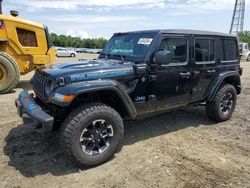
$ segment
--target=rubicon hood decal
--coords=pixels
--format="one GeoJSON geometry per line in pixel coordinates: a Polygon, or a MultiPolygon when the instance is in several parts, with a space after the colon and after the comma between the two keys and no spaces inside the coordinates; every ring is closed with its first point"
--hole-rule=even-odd
{"type": "Polygon", "coordinates": [[[119,78],[117,79],[123,78],[128,76],[132,76],[135,74],[133,66],[135,64],[132,62],[120,63],[122,62],[117,60],[113,60],[97,59],[99,60],[72,62],[62,63],[58,63],[39,70],[49,77],[53,77],[54,79],[58,79],[62,76],[64,78],[66,82],[74,82],[92,80],[98,79],[113,78],[119,78]]]}
{"type": "Polygon", "coordinates": [[[92,72],[86,73],[74,74],[70,76],[71,81],[82,81],[96,79],[100,79],[109,78],[118,77],[134,75],[132,71],[123,70],[119,69],[121,70],[111,70],[103,72],[103,71],[92,72]]]}

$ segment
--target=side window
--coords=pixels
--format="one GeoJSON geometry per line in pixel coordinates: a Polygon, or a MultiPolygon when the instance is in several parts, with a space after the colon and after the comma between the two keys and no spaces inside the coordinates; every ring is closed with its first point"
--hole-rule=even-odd
{"type": "Polygon", "coordinates": [[[171,64],[178,63],[185,63],[187,60],[187,39],[185,38],[166,38],[162,40],[160,46],[159,45],[158,51],[169,51],[170,53],[170,62],[171,64]]]}
{"type": "Polygon", "coordinates": [[[238,52],[237,52],[238,50],[237,45],[237,41],[232,39],[225,39],[223,43],[224,43],[224,61],[228,61],[237,60],[238,56],[238,52]]]}
{"type": "Polygon", "coordinates": [[[20,43],[23,47],[37,47],[38,45],[37,46],[37,41],[35,32],[23,29],[17,28],[17,31],[18,39],[20,43]]]}
{"type": "Polygon", "coordinates": [[[224,53],[223,44],[223,40],[222,39],[218,37],[216,41],[216,59],[220,60],[218,61],[223,61],[224,59],[224,53]]]}
{"type": "Polygon", "coordinates": [[[57,51],[66,51],[66,49],[62,48],[58,48],[57,51]]]}
{"type": "Polygon", "coordinates": [[[214,40],[210,39],[195,39],[195,61],[198,63],[207,62],[211,62],[215,60],[215,54],[214,40]]]}

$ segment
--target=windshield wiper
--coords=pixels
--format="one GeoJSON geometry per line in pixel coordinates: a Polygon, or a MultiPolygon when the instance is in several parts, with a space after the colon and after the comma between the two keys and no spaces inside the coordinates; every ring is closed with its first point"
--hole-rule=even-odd
{"type": "Polygon", "coordinates": [[[122,65],[125,61],[124,57],[127,57],[120,54],[111,54],[111,56],[116,57],[120,57],[120,58],[122,62],[122,65]]]}
{"type": "Polygon", "coordinates": [[[122,65],[125,61],[122,55],[120,55],[121,61],[122,59],[122,65]]]}
{"type": "Polygon", "coordinates": [[[104,53],[103,52],[99,55],[104,56],[105,60],[108,60],[108,56],[110,56],[112,54],[104,53]]]}
{"type": "Polygon", "coordinates": [[[121,59],[122,63],[122,65],[125,61],[124,57],[126,57],[126,56],[119,54],[113,54],[105,53],[101,53],[101,55],[103,55],[105,59],[105,60],[112,59],[112,57],[119,57],[121,59]]]}

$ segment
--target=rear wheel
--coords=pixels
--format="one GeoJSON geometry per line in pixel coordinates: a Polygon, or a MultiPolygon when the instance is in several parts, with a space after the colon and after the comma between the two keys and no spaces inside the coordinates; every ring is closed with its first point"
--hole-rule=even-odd
{"type": "Polygon", "coordinates": [[[0,52],[0,93],[6,93],[13,89],[17,84],[20,78],[20,74],[18,65],[16,63],[10,56],[3,52],[0,52]]]}
{"type": "Polygon", "coordinates": [[[92,104],[83,105],[72,112],[66,119],[62,128],[61,133],[61,139],[60,137],[61,146],[66,153],[72,156],[79,162],[84,166],[88,167],[97,165],[103,163],[112,157],[115,153],[121,149],[124,131],[123,122],[119,114],[115,110],[110,107],[103,104],[97,103],[92,104]]]}
{"type": "Polygon", "coordinates": [[[73,53],[71,53],[70,57],[74,57],[77,56],[73,53]]]}
{"type": "Polygon", "coordinates": [[[237,98],[237,94],[236,90],[234,86],[229,84],[226,84],[222,86],[212,101],[207,102],[206,109],[207,115],[213,120],[219,122],[225,121],[229,119],[234,111],[236,104],[237,98]]]}

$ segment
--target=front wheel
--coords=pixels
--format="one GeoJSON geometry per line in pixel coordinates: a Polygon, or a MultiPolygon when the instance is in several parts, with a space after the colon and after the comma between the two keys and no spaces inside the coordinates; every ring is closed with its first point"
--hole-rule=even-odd
{"type": "Polygon", "coordinates": [[[228,120],[231,116],[234,111],[236,104],[237,98],[237,94],[236,90],[234,86],[229,84],[224,84],[220,89],[216,94],[216,95],[212,101],[207,102],[206,106],[206,110],[208,117],[215,121],[220,122],[228,120]]]}
{"type": "Polygon", "coordinates": [[[60,140],[62,149],[68,154],[72,156],[79,162],[84,166],[88,167],[95,166],[101,164],[105,162],[112,157],[115,153],[121,149],[124,132],[123,122],[119,114],[115,110],[108,106],[100,103],[95,103],[93,104],[84,105],[79,107],[70,114],[66,119],[62,128],[60,140]]]}
{"type": "Polygon", "coordinates": [[[75,57],[76,56],[73,52],[72,54],[71,52],[70,57],[75,57]]]}

